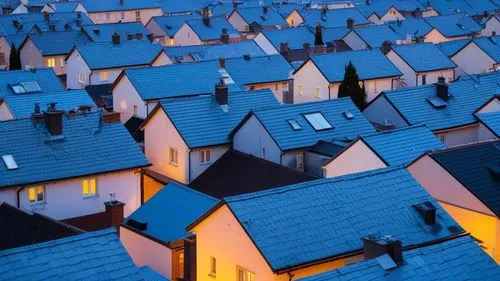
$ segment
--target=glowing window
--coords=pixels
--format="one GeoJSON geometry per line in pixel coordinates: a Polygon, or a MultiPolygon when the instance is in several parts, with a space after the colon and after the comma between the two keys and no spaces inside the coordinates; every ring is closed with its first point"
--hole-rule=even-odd
{"type": "Polygon", "coordinates": [[[42,186],[38,186],[34,187],[30,187],[28,191],[29,191],[29,200],[31,204],[40,204],[45,202],[45,188],[42,186]]]}
{"type": "Polygon", "coordinates": [[[55,58],[48,58],[47,61],[47,67],[49,67],[54,68],[55,66],[55,62],[56,62],[55,58]]]}
{"type": "Polygon", "coordinates": [[[93,196],[97,195],[97,183],[96,178],[92,178],[90,179],[86,179],[82,181],[82,191],[84,196],[93,196]]]}
{"type": "Polygon", "coordinates": [[[109,73],[106,71],[101,71],[99,74],[100,81],[108,81],[109,79],[109,73]]]}

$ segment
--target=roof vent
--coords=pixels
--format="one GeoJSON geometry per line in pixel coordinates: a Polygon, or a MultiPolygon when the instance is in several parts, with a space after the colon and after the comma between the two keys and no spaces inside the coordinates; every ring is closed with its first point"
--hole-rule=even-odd
{"type": "Polygon", "coordinates": [[[414,205],[415,208],[419,214],[423,217],[424,221],[427,225],[434,225],[436,222],[436,209],[434,205],[430,202],[426,201],[426,202],[420,204],[414,205]]]}
{"type": "Polygon", "coordinates": [[[132,219],[128,219],[126,223],[128,225],[138,230],[144,231],[145,230],[146,230],[148,225],[147,222],[142,222],[132,219]]]}
{"type": "Polygon", "coordinates": [[[346,111],[342,113],[344,118],[347,120],[352,120],[354,117],[355,116],[351,113],[352,112],[346,111]]]}
{"type": "MultiPolygon", "coordinates": [[[[363,241],[364,251],[364,255],[366,259],[370,259],[388,255],[392,261],[396,265],[400,265],[403,261],[401,241],[394,239],[390,236],[385,236],[371,235],[364,238],[363,241]]],[[[389,268],[393,268],[394,266],[390,267],[391,263],[383,258],[378,262],[383,264],[387,264],[389,268]]]]}
{"type": "Polygon", "coordinates": [[[251,58],[250,54],[244,54],[243,56],[244,60],[249,61],[251,60],[251,58]]]}
{"type": "Polygon", "coordinates": [[[7,167],[8,170],[13,170],[18,169],[18,166],[15,160],[11,154],[6,154],[8,155],[2,155],[2,158],[4,162],[7,167]]]}
{"type": "Polygon", "coordinates": [[[487,167],[489,171],[496,179],[500,179],[500,165],[491,165],[487,167]]]}

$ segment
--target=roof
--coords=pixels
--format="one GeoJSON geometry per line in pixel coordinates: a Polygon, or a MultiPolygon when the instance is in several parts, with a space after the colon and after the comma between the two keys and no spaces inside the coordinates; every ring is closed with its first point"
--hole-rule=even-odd
{"type": "Polygon", "coordinates": [[[404,264],[390,270],[384,270],[377,258],[363,261],[341,268],[298,280],[299,281],[321,281],[344,280],[356,281],[367,280],[379,281],[402,280],[424,280],[433,281],[450,279],[451,280],[493,280],[497,279],[500,272],[500,268],[477,244],[470,236],[466,236],[433,245],[403,252],[404,264]]]}
{"type": "Polygon", "coordinates": [[[355,51],[339,52],[315,55],[311,55],[310,59],[317,67],[329,82],[333,83],[343,81],[346,67],[350,61],[355,67],[360,80],[366,80],[391,77],[403,75],[392,62],[377,49],[367,51],[363,50],[359,51],[355,51]],[[378,67],[371,67],[375,65],[378,67]]]}
{"type": "Polygon", "coordinates": [[[54,72],[52,68],[41,68],[39,69],[35,69],[31,71],[25,70],[1,71],[0,74],[0,99],[5,97],[14,95],[15,94],[9,85],[17,85],[23,82],[36,82],[41,89],[40,93],[47,93],[64,91],[65,89],[58,78],[54,72]]]}
{"type": "Polygon", "coordinates": [[[336,27],[334,28],[323,28],[322,33],[324,43],[325,42],[330,42],[336,40],[342,40],[342,39],[350,30],[346,27],[336,27]]]}
{"type": "Polygon", "coordinates": [[[86,35],[80,31],[65,31],[63,32],[45,32],[38,34],[30,34],[29,37],[40,52],[42,56],[57,55],[65,55],[69,54],[72,49],[74,45],[84,44],[90,42],[90,38],[86,35]]]}
{"type": "Polygon", "coordinates": [[[9,35],[3,36],[3,37],[9,45],[10,46],[12,46],[13,43],[18,50],[20,46],[23,43],[27,36],[28,35],[22,34],[18,34],[16,35],[9,35]]]}
{"type": "Polygon", "coordinates": [[[159,4],[161,5],[162,9],[165,14],[172,14],[179,13],[192,12],[199,11],[203,5],[204,6],[209,1],[205,0],[192,0],[188,1],[168,0],[158,0],[159,4]]]}
{"type": "Polygon", "coordinates": [[[54,24],[57,31],[79,30],[81,24],[92,24],[92,22],[85,13],[65,13],[49,14],[50,21],[45,21],[43,13],[37,13],[19,14],[3,15],[0,19],[0,35],[11,35],[28,34],[32,33],[35,26],[44,32],[49,31],[49,23],[54,24]],[[21,25],[19,30],[14,22],[17,22],[21,25]],[[78,23],[78,17],[80,17],[81,23],[78,23]]]}
{"type": "Polygon", "coordinates": [[[214,95],[205,95],[180,99],[173,99],[161,101],[161,106],[185,142],[188,147],[193,148],[227,144],[232,143],[229,134],[252,109],[263,106],[274,106],[279,104],[271,90],[267,89],[258,91],[240,92],[229,93],[228,98],[228,108],[226,112],[215,100],[214,95]]]}
{"type": "Polygon", "coordinates": [[[419,126],[413,126],[362,136],[361,139],[380,157],[387,163],[393,166],[403,164],[408,164],[427,151],[444,148],[445,146],[429,129],[421,125],[419,126]]]}
{"type": "Polygon", "coordinates": [[[144,233],[161,241],[167,243],[191,236],[185,229],[187,225],[214,206],[219,200],[194,190],[178,183],[170,182],[145,203],[129,216],[125,220],[125,224],[133,228],[133,224],[129,220],[148,224],[145,230],[135,230],[144,233]],[[159,217],[158,214],[164,214],[159,217]]]}
{"type": "Polygon", "coordinates": [[[435,45],[444,53],[444,54],[451,58],[453,56],[458,52],[460,51],[473,40],[471,39],[460,39],[458,40],[452,40],[444,42],[435,45]]]}
{"type": "Polygon", "coordinates": [[[416,72],[421,72],[434,71],[446,69],[455,68],[456,64],[452,61],[437,47],[432,43],[421,43],[417,44],[408,44],[398,45],[392,46],[392,50],[416,72]]]}
{"type": "Polygon", "coordinates": [[[404,167],[379,169],[378,170],[334,178],[328,178],[223,199],[227,205],[267,261],[273,271],[281,270],[337,256],[354,251],[363,251],[362,238],[375,233],[390,235],[395,239],[402,241],[402,246],[417,245],[453,236],[464,231],[418,183],[404,167]],[[423,219],[413,205],[431,202],[436,209],[437,224],[433,225],[426,225],[423,219]]]}
{"type": "Polygon", "coordinates": [[[103,12],[122,11],[132,10],[149,9],[158,9],[162,6],[155,0],[125,0],[122,4],[119,0],[113,1],[91,0],[81,0],[81,4],[84,6],[85,10],[89,13],[103,12]]]}
{"type": "Polygon", "coordinates": [[[9,171],[5,165],[0,165],[0,172],[2,176],[0,180],[0,187],[9,187],[70,178],[149,166],[148,162],[130,135],[121,123],[101,123],[101,112],[93,112],[70,118],[63,116],[63,139],[55,139],[49,135],[43,123],[34,124],[31,119],[22,119],[0,122],[0,131],[3,140],[0,149],[0,155],[12,155],[19,168],[9,171]],[[85,159],[84,161],[76,159],[85,159]]]}
{"type": "Polygon", "coordinates": [[[112,42],[112,36],[115,32],[119,34],[122,41],[128,40],[126,35],[130,34],[133,35],[135,41],[138,39],[136,35],[141,34],[143,40],[148,40],[146,35],[150,32],[139,22],[129,22],[127,23],[118,23],[98,24],[86,25],[82,27],[82,28],[90,38],[91,38],[92,42],[112,42]]]}
{"type": "Polygon", "coordinates": [[[153,63],[163,50],[161,45],[156,43],[153,44],[147,40],[142,41],[126,41],[119,44],[115,44],[111,42],[86,44],[75,47],[91,70],[117,68],[134,66],[149,65],[153,63]]]}
{"type": "Polygon", "coordinates": [[[57,13],[70,12],[75,12],[77,7],[78,7],[79,2],[75,2],[77,1],[73,2],[56,2],[48,3],[48,6],[49,4],[53,11],[53,12],[57,13]]]}
{"type": "Polygon", "coordinates": [[[488,113],[484,113],[476,115],[479,120],[490,130],[499,138],[500,138],[500,112],[490,112],[488,113]]]}
{"type": "Polygon", "coordinates": [[[244,194],[307,181],[317,179],[317,177],[253,156],[230,149],[200,175],[191,182],[190,186],[198,191],[220,199],[224,197],[244,194]]]}
{"type": "MultiPolygon", "coordinates": [[[[156,22],[158,26],[162,29],[165,34],[169,36],[173,36],[187,20],[196,19],[200,19],[201,17],[199,14],[195,13],[186,15],[164,16],[160,16],[152,17],[151,20],[152,21],[156,22]]],[[[185,1],[188,2],[192,2],[190,1],[185,1]]]]}
{"type": "MultiPolygon", "coordinates": [[[[456,14],[451,14],[451,15],[428,17],[424,18],[430,26],[434,28],[445,37],[453,37],[460,36],[469,35],[476,32],[481,32],[482,28],[479,24],[475,22],[472,18],[464,15],[456,14]]],[[[445,0],[441,2],[446,2],[445,0]]]]}
{"type": "Polygon", "coordinates": [[[435,108],[429,103],[428,98],[437,97],[435,84],[390,91],[386,91],[380,97],[385,96],[410,125],[424,124],[433,131],[468,125],[476,122],[473,113],[495,95],[500,79],[500,73],[493,73],[479,76],[475,80],[469,79],[460,80],[447,84],[451,97],[444,108],[435,108]]]}
{"type": "Polygon", "coordinates": [[[222,58],[230,59],[229,58],[243,57],[244,55],[257,56],[261,56],[265,55],[264,51],[252,40],[246,40],[227,44],[218,44],[198,45],[175,47],[163,47],[169,57],[174,58],[179,61],[183,61],[185,56],[191,56],[192,59],[196,61],[201,60],[212,60],[222,58]]]}
{"type": "Polygon", "coordinates": [[[60,222],[36,213],[29,213],[15,207],[5,202],[0,205],[0,250],[14,248],[57,239],[70,236],[81,233],[82,231],[60,222]]]}
{"type": "Polygon", "coordinates": [[[274,82],[291,80],[290,75],[293,71],[292,67],[284,57],[279,54],[274,55],[255,57],[250,57],[250,59],[238,58],[227,59],[225,63],[225,68],[237,85],[241,86],[253,84],[274,82]]]}
{"type": "Polygon", "coordinates": [[[286,105],[257,109],[252,112],[262,124],[281,150],[282,151],[311,147],[321,140],[325,141],[340,140],[352,140],[361,135],[375,132],[374,128],[365,118],[353,103],[350,98],[340,98],[331,100],[316,102],[286,105]],[[321,113],[333,129],[315,131],[314,129],[305,118],[303,114],[314,113],[321,113]],[[295,120],[302,129],[294,130],[288,122],[288,120],[295,120]],[[353,115],[353,119],[346,119],[343,115],[344,112],[349,112],[353,115]]]}
{"type": "Polygon", "coordinates": [[[407,18],[407,19],[389,23],[389,26],[396,32],[404,36],[410,35],[414,38],[419,38],[424,36],[429,33],[433,28],[426,22],[424,18],[407,18]]]}
{"type": "Polygon", "coordinates": [[[300,27],[292,28],[276,29],[268,30],[264,30],[261,32],[270,42],[276,50],[280,51],[280,46],[282,42],[286,42],[290,50],[298,50],[303,49],[304,43],[308,43],[312,46],[314,46],[315,40],[315,36],[313,32],[309,28],[305,26],[298,26],[300,27]]]}
{"type": "Polygon", "coordinates": [[[55,101],[58,109],[68,111],[77,108],[82,105],[96,107],[96,105],[86,91],[82,89],[83,90],[70,90],[58,92],[42,93],[24,94],[7,96],[4,101],[13,115],[17,119],[30,117],[34,110],[35,104],[39,104],[43,108],[55,101]]]}
{"type": "Polygon", "coordinates": [[[230,38],[237,38],[242,35],[223,17],[210,17],[210,21],[209,26],[205,24],[203,19],[193,19],[187,20],[185,24],[187,24],[198,36],[202,41],[219,40],[221,36],[223,29],[227,29],[230,38]]]}
{"type": "Polygon", "coordinates": [[[335,141],[318,141],[315,145],[310,148],[308,152],[318,154],[329,157],[333,157],[337,155],[344,150],[344,148],[350,143],[347,141],[337,141],[333,140],[335,141]]]}
{"type": "Polygon", "coordinates": [[[479,15],[486,11],[494,11],[497,9],[496,5],[489,1],[459,0],[450,1],[430,0],[429,3],[440,15],[457,14],[479,15]]]}
{"type": "Polygon", "coordinates": [[[493,212],[496,216],[500,218],[500,188],[499,190],[500,180],[499,168],[500,162],[500,141],[494,141],[460,147],[456,147],[448,150],[438,151],[430,155],[467,189],[493,212]]]}
{"type": "Polygon", "coordinates": [[[69,279],[102,280],[128,280],[147,281],[168,280],[157,274],[152,274],[151,270],[145,271],[137,268],[120,241],[113,228],[100,231],[91,232],[51,241],[8,250],[0,251],[0,275],[4,278],[10,280],[36,280],[42,278],[46,280],[56,280],[64,276],[69,279]]]}
{"type": "Polygon", "coordinates": [[[322,9],[307,9],[297,10],[297,11],[303,19],[306,25],[310,26],[314,26],[317,24],[319,24],[326,28],[341,27],[347,27],[347,19],[351,18],[354,19],[354,25],[356,26],[360,25],[371,24],[361,13],[358,9],[354,8],[343,8],[341,9],[335,9],[327,10],[325,15],[322,9]]]}
{"type": "Polygon", "coordinates": [[[419,10],[421,11],[425,11],[425,8],[416,0],[400,0],[396,1],[392,0],[377,0],[375,1],[371,1],[370,4],[362,3],[357,4],[356,7],[358,9],[367,17],[368,17],[374,13],[380,18],[386,14],[389,10],[389,9],[393,7],[400,12],[411,12],[419,10]]]}
{"type": "Polygon", "coordinates": [[[286,21],[281,14],[280,14],[271,7],[267,5],[267,12],[264,11],[264,7],[245,7],[239,8],[233,11],[233,13],[236,12],[245,20],[247,24],[257,23],[261,26],[271,27],[278,26],[286,26],[288,25],[286,21]]]}
{"type": "MultiPolygon", "coordinates": [[[[143,100],[155,100],[174,97],[189,96],[213,93],[215,84],[219,82],[222,75],[219,69],[219,62],[215,60],[199,62],[175,64],[156,67],[147,67],[143,68],[127,69],[123,72],[131,82],[143,100]],[[197,79],[192,79],[192,77],[197,77],[197,79]]],[[[241,91],[241,89],[235,84],[226,83],[230,91],[241,91]]]]}
{"type": "Polygon", "coordinates": [[[489,56],[498,63],[500,62],[500,35],[496,35],[498,36],[483,37],[479,37],[474,39],[474,42],[489,56]]]}
{"type": "Polygon", "coordinates": [[[399,40],[406,40],[406,34],[399,34],[388,25],[368,25],[370,26],[365,26],[353,29],[352,32],[356,33],[368,46],[370,48],[378,48],[386,41],[388,41],[395,45],[399,40]]]}
{"type": "Polygon", "coordinates": [[[144,141],[144,132],[140,129],[142,124],[144,123],[145,119],[139,118],[135,116],[132,116],[131,118],[127,120],[124,124],[125,127],[136,142],[140,143],[144,141]]]}

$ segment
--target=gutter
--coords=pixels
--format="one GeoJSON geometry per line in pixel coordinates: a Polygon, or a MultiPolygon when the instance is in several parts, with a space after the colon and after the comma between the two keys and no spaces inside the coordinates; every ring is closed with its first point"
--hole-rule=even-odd
{"type": "Polygon", "coordinates": [[[20,192],[25,188],[24,184],[22,187],[21,185],[21,188],[16,191],[17,207],[18,208],[20,208],[20,192]]]}

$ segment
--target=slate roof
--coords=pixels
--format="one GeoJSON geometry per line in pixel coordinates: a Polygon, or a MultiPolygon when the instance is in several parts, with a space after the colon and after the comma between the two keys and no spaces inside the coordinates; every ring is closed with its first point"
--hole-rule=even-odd
{"type": "Polygon", "coordinates": [[[500,35],[496,35],[498,36],[484,37],[479,37],[474,39],[474,42],[489,56],[498,63],[500,62],[500,35]]]}
{"type": "Polygon", "coordinates": [[[268,56],[252,57],[248,60],[244,58],[237,58],[227,59],[225,63],[225,67],[236,84],[241,86],[260,83],[274,82],[291,80],[290,75],[294,70],[282,55],[278,54],[268,56]]]}
{"type": "Polygon", "coordinates": [[[134,40],[137,40],[136,34],[142,34],[142,40],[148,40],[146,35],[150,32],[139,22],[130,22],[126,23],[120,23],[98,24],[86,25],[82,27],[86,34],[91,38],[92,42],[112,42],[112,36],[115,32],[119,34],[121,41],[127,41],[127,34],[131,34],[134,36],[134,40]]]}
{"type": "Polygon", "coordinates": [[[256,23],[262,26],[268,27],[281,26],[286,26],[288,25],[286,21],[281,14],[275,11],[272,7],[268,6],[267,14],[263,9],[263,7],[243,7],[233,11],[238,13],[246,22],[248,24],[256,23]]]}
{"type": "Polygon", "coordinates": [[[383,169],[340,177],[323,179],[249,194],[225,198],[225,202],[269,264],[272,270],[276,271],[341,255],[345,253],[363,250],[362,239],[370,234],[379,233],[383,235],[390,235],[395,239],[402,241],[402,246],[417,245],[453,236],[464,231],[417,182],[405,168],[398,167],[383,169]],[[437,223],[431,226],[427,225],[413,206],[429,201],[435,206],[437,223]]]}
{"type": "MultiPolygon", "coordinates": [[[[153,21],[157,23],[157,24],[163,31],[167,36],[174,36],[174,35],[182,26],[187,20],[196,19],[200,19],[201,17],[199,14],[195,13],[187,15],[164,16],[160,16],[152,17],[151,21],[153,21]]],[[[192,2],[190,1],[176,1],[179,2],[192,2]]]]}
{"type": "Polygon", "coordinates": [[[490,112],[488,113],[484,113],[476,115],[479,120],[485,125],[486,125],[488,129],[492,131],[499,139],[500,137],[500,112],[490,112]]]}
{"type": "Polygon", "coordinates": [[[114,44],[111,42],[96,43],[81,45],[75,47],[91,70],[106,69],[126,67],[136,66],[149,65],[158,57],[163,50],[161,44],[153,44],[147,40],[141,41],[126,41],[119,44],[114,44]]]}
{"type": "Polygon", "coordinates": [[[227,144],[232,143],[229,134],[251,110],[257,107],[268,106],[275,106],[279,104],[271,90],[266,90],[242,92],[236,92],[228,94],[228,109],[226,113],[215,100],[214,95],[205,95],[180,99],[173,99],[161,101],[161,106],[182,137],[188,147],[193,148],[227,144]]]}
{"type": "Polygon", "coordinates": [[[479,108],[495,95],[496,91],[499,87],[500,79],[500,73],[493,73],[479,76],[475,80],[469,79],[459,80],[449,84],[449,92],[452,96],[449,100],[445,108],[435,108],[428,102],[427,98],[437,97],[435,84],[390,91],[382,93],[402,115],[409,125],[424,124],[433,131],[456,127],[471,124],[477,122],[473,114],[475,110],[479,108]]]}
{"type": "Polygon", "coordinates": [[[346,27],[336,27],[334,28],[323,28],[322,33],[324,42],[330,42],[336,40],[341,40],[350,30],[346,27]]]}
{"type": "Polygon", "coordinates": [[[41,89],[41,93],[47,93],[64,91],[65,89],[58,78],[55,74],[52,68],[41,68],[34,71],[21,70],[5,71],[0,71],[0,99],[9,96],[14,95],[14,93],[9,85],[16,85],[22,82],[37,82],[37,83],[41,89]]]}
{"type": "Polygon", "coordinates": [[[416,72],[421,72],[434,71],[446,69],[452,69],[456,67],[456,64],[451,60],[437,47],[432,43],[421,43],[417,44],[408,44],[398,45],[392,46],[392,50],[404,61],[416,72]]]}
{"type": "Polygon", "coordinates": [[[92,232],[23,247],[0,251],[0,275],[2,280],[58,280],[62,278],[66,280],[117,280],[158,281],[169,281],[158,274],[153,274],[152,270],[138,269],[130,257],[112,228],[100,231],[92,232]]]}
{"type": "Polygon", "coordinates": [[[103,12],[124,11],[131,10],[150,9],[154,9],[161,8],[161,5],[155,0],[127,0],[123,1],[123,4],[118,1],[113,1],[91,0],[81,0],[81,4],[84,6],[85,10],[89,13],[103,12]]]}
{"type": "Polygon", "coordinates": [[[370,24],[370,23],[361,13],[358,9],[354,8],[343,8],[341,9],[335,9],[327,10],[325,15],[321,9],[304,9],[296,11],[300,14],[306,25],[313,27],[317,24],[321,24],[324,28],[347,27],[347,19],[350,18],[354,19],[354,26],[370,24]]]}
{"type": "Polygon", "coordinates": [[[194,60],[212,60],[222,58],[227,58],[225,59],[242,57],[246,54],[253,56],[261,56],[265,55],[264,51],[252,40],[246,40],[227,44],[218,44],[198,45],[174,47],[163,47],[168,56],[178,61],[183,61],[185,56],[190,56],[194,60]]]}
{"type": "Polygon", "coordinates": [[[387,163],[392,166],[403,164],[408,164],[427,151],[444,148],[445,146],[429,129],[421,125],[419,126],[413,126],[362,136],[361,139],[380,157],[387,163]]]}
{"type": "Polygon", "coordinates": [[[343,81],[344,78],[345,68],[350,61],[356,67],[357,73],[361,80],[367,80],[381,78],[400,76],[402,74],[390,60],[382,54],[381,50],[376,49],[368,51],[364,50],[332,53],[313,55],[310,58],[329,82],[333,83],[343,81]],[[378,67],[373,67],[374,64],[378,67]]]}
{"type": "Polygon", "coordinates": [[[177,0],[159,0],[158,3],[160,4],[164,14],[170,14],[190,12],[194,12],[198,11],[206,4],[211,2],[212,1],[202,0],[179,1],[177,0]]]}
{"type": "Polygon", "coordinates": [[[440,15],[459,14],[477,15],[481,14],[485,11],[493,11],[497,8],[494,4],[487,0],[483,1],[475,1],[457,0],[451,1],[429,0],[430,4],[440,15]]]}
{"type": "Polygon", "coordinates": [[[318,141],[315,145],[310,148],[308,152],[314,153],[329,157],[333,157],[339,154],[349,143],[350,142],[334,141],[329,142],[325,141],[318,141]]]}
{"type": "MultiPolygon", "coordinates": [[[[219,70],[219,62],[215,60],[202,62],[177,64],[155,67],[151,67],[131,69],[127,69],[123,72],[131,82],[143,100],[155,100],[174,97],[191,96],[196,95],[213,93],[215,84],[219,82],[222,76],[219,70]],[[191,79],[194,77],[198,79],[191,79]]],[[[230,84],[226,83],[231,92],[242,90],[235,84],[230,84]]]]}
{"type": "Polygon", "coordinates": [[[0,165],[0,188],[71,178],[148,166],[149,163],[121,123],[101,123],[101,112],[93,112],[71,118],[63,116],[63,139],[55,139],[49,135],[43,123],[33,124],[32,119],[22,119],[0,122],[0,133],[3,138],[0,155],[12,155],[19,168],[14,170],[8,170],[5,164],[0,165]]]}
{"type": "Polygon", "coordinates": [[[342,280],[359,281],[363,280],[382,281],[398,280],[402,281],[415,280],[425,280],[429,281],[448,280],[473,280],[477,281],[484,280],[497,280],[500,273],[500,268],[477,244],[469,235],[434,245],[411,250],[403,252],[404,263],[400,266],[391,270],[384,270],[376,259],[372,259],[360,262],[338,269],[319,274],[306,278],[298,279],[298,281],[327,281],[342,280]]]}
{"type": "Polygon", "coordinates": [[[187,225],[193,221],[214,206],[219,200],[178,183],[170,182],[145,203],[129,216],[125,220],[125,224],[133,228],[129,223],[132,220],[148,224],[146,230],[135,230],[153,237],[165,243],[167,243],[191,236],[185,229],[187,225]],[[164,214],[160,216],[157,214],[164,214]]]}
{"type": "Polygon", "coordinates": [[[410,12],[418,10],[425,11],[425,8],[416,0],[400,0],[396,1],[392,0],[373,0],[370,4],[362,3],[357,4],[356,7],[358,9],[367,17],[368,17],[374,13],[380,18],[388,12],[391,7],[393,7],[400,12],[410,12]]]}
{"type": "Polygon", "coordinates": [[[352,102],[350,98],[339,98],[325,101],[279,106],[258,109],[253,111],[254,114],[277,144],[281,151],[311,147],[321,140],[327,141],[331,141],[335,139],[344,140],[352,140],[361,135],[375,132],[375,130],[352,102]],[[316,131],[308,122],[303,115],[309,113],[317,112],[322,113],[323,117],[334,127],[328,130],[316,131]],[[302,128],[296,131],[288,124],[288,120],[295,120],[302,128]],[[355,117],[349,120],[343,117],[343,112],[350,112],[355,117]]]}
{"type": "Polygon", "coordinates": [[[396,32],[388,25],[368,25],[370,26],[365,26],[353,29],[352,32],[356,33],[370,48],[378,48],[386,41],[396,44],[398,40],[405,40],[407,35],[403,35],[396,32]]]}
{"type": "Polygon", "coordinates": [[[53,102],[57,102],[57,108],[61,110],[70,111],[68,110],[76,109],[81,105],[96,107],[96,105],[84,89],[80,90],[72,90],[56,92],[13,95],[7,96],[4,101],[7,105],[9,109],[16,119],[30,117],[34,110],[35,104],[38,103],[42,109],[45,109],[47,105],[53,102]]]}
{"type": "Polygon", "coordinates": [[[40,34],[30,34],[29,37],[40,52],[43,56],[58,55],[65,55],[69,54],[72,49],[74,45],[78,45],[88,43],[90,42],[90,38],[86,35],[80,31],[66,31],[62,32],[44,32],[40,34]]]}
{"type": "Polygon", "coordinates": [[[253,156],[230,149],[188,185],[198,191],[220,199],[224,197],[244,194],[273,188],[317,179],[317,177],[253,156]]]}
{"type": "MultiPolygon", "coordinates": [[[[33,28],[36,26],[45,32],[49,30],[49,22],[46,21],[42,13],[30,13],[26,14],[13,14],[0,17],[0,34],[5,35],[28,34],[32,32],[33,28]],[[13,23],[14,19],[22,24],[22,27],[19,31],[13,23]]],[[[50,14],[50,22],[54,24],[57,31],[79,30],[80,28],[76,21],[77,21],[78,13],[59,13],[55,14],[50,14]]],[[[81,24],[92,24],[92,22],[85,13],[80,13],[81,20],[81,24]]]]}
{"type": "Polygon", "coordinates": [[[2,250],[49,241],[78,234],[83,232],[78,229],[36,213],[29,213],[15,207],[5,202],[0,205],[0,250],[2,250]]]}
{"type": "Polygon", "coordinates": [[[74,12],[75,12],[77,7],[78,7],[79,2],[75,1],[73,2],[54,2],[47,4],[53,9],[54,13],[74,12]]]}
{"type": "Polygon", "coordinates": [[[443,36],[448,37],[452,37],[469,35],[475,32],[481,32],[482,28],[479,24],[475,22],[472,18],[464,15],[456,14],[451,14],[451,15],[428,17],[425,19],[429,25],[439,31],[443,36]]]}
{"type": "Polygon", "coordinates": [[[461,147],[456,147],[448,150],[438,151],[431,154],[431,157],[437,161],[442,166],[476,197],[492,211],[496,216],[500,218],[500,185],[500,177],[498,173],[500,166],[500,141],[488,142],[468,145],[461,147]],[[496,176],[491,169],[496,169],[496,176]]]}
{"type": "Polygon", "coordinates": [[[452,40],[444,42],[435,45],[441,50],[441,51],[449,57],[451,57],[461,50],[468,44],[473,40],[471,39],[461,39],[457,40],[452,40]]]}
{"type": "Polygon", "coordinates": [[[303,43],[309,43],[312,49],[314,47],[315,37],[314,33],[306,26],[298,26],[300,27],[292,28],[276,29],[268,30],[264,30],[261,32],[270,42],[279,53],[280,49],[281,42],[287,42],[290,50],[298,50],[303,49],[303,43]]]}
{"type": "Polygon", "coordinates": [[[23,43],[27,36],[28,35],[22,34],[18,34],[16,35],[10,35],[2,36],[11,47],[13,43],[15,45],[18,50],[19,48],[19,46],[23,43]]]}
{"type": "Polygon", "coordinates": [[[189,25],[191,28],[202,41],[219,40],[221,36],[223,29],[226,29],[229,34],[230,38],[237,38],[241,36],[239,32],[223,17],[210,17],[210,24],[206,25],[203,21],[203,19],[195,19],[187,20],[185,24],[189,25]]]}
{"type": "Polygon", "coordinates": [[[432,30],[432,27],[422,18],[408,18],[408,19],[396,21],[396,22],[389,23],[389,26],[396,32],[404,36],[410,35],[414,38],[419,38],[424,36],[432,30]]]}

